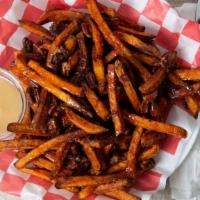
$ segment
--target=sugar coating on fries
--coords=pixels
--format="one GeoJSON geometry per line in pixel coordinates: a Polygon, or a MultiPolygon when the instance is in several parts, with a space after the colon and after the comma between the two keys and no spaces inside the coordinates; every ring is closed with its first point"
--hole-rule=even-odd
{"type": "Polygon", "coordinates": [[[174,50],[161,55],[154,43],[155,36],[145,32],[145,27],[134,23],[118,14],[114,9],[108,8],[94,0],[86,0],[88,14],[70,10],[55,9],[45,12],[36,23],[25,20],[19,21],[22,27],[39,38],[35,42],[28,38],[23,38],[23,48],[15,53],[15,62],[11,68],[11,72],[17,76],[23,85],[27,99],[27,108],[22,122],[9,123],[7,129],[17,134],[13,140],[0,141],[0,150],[9,149],[18,150],[15,166],[24,173],[28,173],[53,182],[58,189],[64,189],[78,194],[79,199],[83,199],[91,195],[104,195],[121,200],[138,200],[138,197],[127,192],[130,187],[134,187],[136,179],[145,172],[152,169],[155,165],[154,157],[160,153],[160,141],[164,140],[170,135],[184,139],[188,135],[186,130],[178,126],[165,122],[168,106],[178,101],[183,103],[186,109],[195,119],[198,115],[199,109],[200,81],[200,69],[181,69],[176,62],[177,54],[174,50]],[[51,21],[51,26],[47,29],[42,26],[51,21]]]}

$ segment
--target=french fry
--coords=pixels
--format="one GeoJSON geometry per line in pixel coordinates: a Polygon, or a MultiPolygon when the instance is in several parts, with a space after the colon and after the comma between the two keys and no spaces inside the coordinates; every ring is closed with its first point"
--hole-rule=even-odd
{"type": "Polygon", "coordinates": [[[32,60],[28,62],[28,66],[35,71],[42,77],[44,78],[52,84],[74,95],[79,96],[83,96],[83,93],[82,88],[79,87],[65,80],[60,79],[59,77],[50,72],[49,72],[43,68],[40,64],[32,60]]]}
{"type": "Polygon", "coordinates": [[[99,149],[103,148],[106,144],[106,141],[102,140],[97,140],[99,139],[94,140],[96,139],[91,140],[87,139],[84,139],[84,143],[86,143],[90,145],[90,147],[94,148],[99,149]]]}
{"type": "Polygon", "coordinates": [[[80,51],[80,55],[79,68],[79,72],[83,73],[86,72],[88,65],[88,51],[85,40],[83,32],[79,32],[76,37],[77,37],[78,44],[80,51]]]}
{"type": "Polygon", "coordinates": [[[158,62],[159,64],[159,59],[157,59],[157,58],[140,52],[135,52],[137,51],[133,52],[133,55],[141,62],[148,65],[153,66],[157,64],[158,62]]]}
{"type": "Polygon", "coordinates": [[[200,69],[198,68],[194,69],[179,69],[175,70],[175,74],[183,80],[192,81],[200,81],[200,69]]]}
{"type": "Polygon", "coordinates": [[[79,62],[79,58],[80,54],[79,50],[76,50],[68,59],[67,61],[62,63],[62,72],[65,76],[69,76],[70,74],[78,63],[79,62]]]}
{"type": "Polygon", "coordinates": [[[55,155],[55,174],[58,174],[61,170],[63,165],[64,159],[65,159],[68,152],[70,148],[70,144],[68,143],[62,143],[58,148],[55,155]]]}
{"type": "Polygon", "coordinates": [[[79,12],[75,12],[68,10],[50,10],[46,12],[45,12],[39,19],[37,23],[42,25],[43,24],[50,22],[54,22],[58,23],[62,21],[68,21],[70,22],[74,20],[75,19],[82,20],[84,18],[84,14],[79,12]]]}
{"type": "Polygon", "coordinates": [[[199,102],[194,97],[190,96],[186,96],[185,98],[187,106],[187,107],[191,113],[194,118],[197,118],[198,117],[199,107],[199,102]]]}
{"type": "Polygon", "coordinates": [[[104,104],[95,93],[94,91],[90,89],[88,85],[85,83],[83,84],[82,84],[84,91],[86,97],[92,106],[97,115],[103,119],[104,121],[108,120],[109,116],[109,112],[105,105],[104,104]]]}
{"type": "Polygon", "coordinates": [[[107,175],[89,176],[73,176],[65,178],[65,181],[60,182],[59,179],[57,183],[56,182],[56,187],[62,189],[66,187],[81,187],[85,186],[98,185],[102,184],[115,182],[118,178],[119,179],[123,178],[124,174],[125,173],[119,173],[117,174],[107,175]]]}
{"type": "Polygon", "coordinates": [[[79,199],[84,199],[88,197],[92,194],[93,194],[94,190],[96,187],[97,186],[90,185],[92,186],[87,186],[81,190],[78,194],[79,199]]]}
{"type": "Polygon", "coordinates": [[[52,35],[48,30],[37,24],[36,24],[33,22],[25,20],[19,20],[20,26],[29,32],[30,32],[43,38],[50,39],[48,40],[53,40],[53,36],[52,35]]]}
{"type": "Polygon", "coordinates": [[[129,44],[130,45],[131,45],[145,53],[156,57],[160,58],[161,56],[159,52],[154,46],[150,45],[147,44],[142,41],[138,38],[133,35],[128,34],[123,32],[115,31],[115,33],[117,36],[118,37],[123,41],[129,44]]]}
{"type": "Polygon", "coordinates": [[[51,44],[51,45],[49,49],[46,63],[49,68],[55,70],[55,67],[51,65],[52,58],[57,49],[64,40],[71,34],[77,31],[78,29],[78,23],[76,21],[72,21],[58,36],[57,35],[55,39],[51,44]]]}
{"type": "Polygon", "coordinates": [[[101,166],[101,164],[94,149],[87,143],[83,141],[80,141],[81,144],[84,150],[84,151],[91,163],[91,174],[97,175],[100,174],[101,166]]]}
{"type": "Polygon", "coordinates": [[[142,117],[139,116],[134,114],[130,114],[126,112],[126,114],[124,111],[123,115],[126,120],[130,123],[136,126],[139,126],[146,129],[162,133],[167,133],[165,134],[173,135],[177,137],[185,138],[187,135],[187,131],[184,129],[178,126],[170,124],[157,121],[152,120],[142,117]]]}
{"type": "Polygon", "coordinates": [[[75,50],[77,42],[76,37],[72,36],[70,36],[65,40],[64,44],[66,51],[67,49],[68,54],[74,53],[72,52],[75,50]]]}
{"type": "Polygon", "coordinates": [[[110,108],[112,119],[115,130],[115,134],[118,135],[124,132],[125,129],[124,124],[124,123],[119,106],[117,101],[116,92],[116,80],[114,68],[116,67],[112,64],[109,64],[108,67],[108,77],[107,75],[108,81],[107,79],[108,85],[108,93],[110,108]]]}
{"type": "Polygon", "coordinates": [[[104,72],[104,64],[102,58],[98,57],[96,51],[95,47],[94,49],[93,47],[92,55],[93,69],[96,79],[98,83],[98,87],[100,92],[101,93],[103,94],[105,90],[105,82],[106,80],[104,72]]]}
{"type": "Polygon", "coordinates": [[[53,182],[55,182],[54,180],[50,179],[50,172],[46,170],[42,169],[36,169],[38,168],[34,169],[26,168],[21,168],[20,171],[22,171],[24,173],[30,174],[46,180],[53,182]]]}
{"type": "Polygon", "coordinates": [[[64,187],[66,188],[62,188],[73,193],[77,193],[81,190],[77,187],[64,187]]]}
{"type": "Polygon", "coordinates": [[[49,160],[41,158],[38,158],[34,160],[33,159],[32,164],[33,164],[38,167],[41,168],[43,168],[47,170],[52,171],[56,168],[55,167],[54,163],[49,161],[49,160]]]}
{"type": "Polygon", "coordinates": [[[34,114],[31,124],[31,128],[36,129],[43,130],[44,123],[46,123],[46,118],[43,122],[42,117],[43,113],[45,108],[48,96],[48,92],[46,90],[42,89],[40,96],[39,104],[35,113],[34,114]]]}
{"type": "Polygon", "coordinates": [[[88,134],[100,134],[108,131],[109,130],[105,128],[96,124],[90,122],[76,114],[70,109],[69,108],[65,108],[65,111],[69,121],[73,124],[78,127],[84,131],[88,134]]]}
{"type": "Polygon", "coordinates": [[[92,33],[92,37],[94,44],[97,58],[98,57],[102,57],[103,53],[103,39],[100,32],[99,31],[97,27],[91,19],[90,21],[91,29],[92,33]]]}
{"type": "Polygon", "coordinates": [[[105,89],[105,81],[106,81],[104,69],[104,65],[102,57],[103,55],[103,42],[101,34],[96,26],[91,19],[90,21],[92,36],[94,44],[92,55],[93,63],[93,70],[96,77],[98,83],[98,87],[100,92],[103,93],[105,89]]]}
{"type": "Polygon", "coordinates": [[[40,77],[34,72],[29,70],[27,70],[23,72],[25,76],[26,76],[37,83],[48,91],[54,95],[62,101],[66,103],[68,106],[73,108],[79,111],[79,112],[83,112],[85,114],[89,116],[91,116],[91,113],[89,112],[75,100],[68,94],[63,92],[63,91],[58,88],[50,83],[46,81],[40,77]]]}
{"type": "Polygon", "coordinates": [[[140,153],[139,158],[139,160],[150,160],[148,159],[152,158],[158,154],[160,150],[160,148],[158,144],[155,144],[153,145],[147,149],[140,153]]]}
{"type": "Polygon", "coordinates": [[[96,0],[88,0],[87,3],[87,7],[91,16],[98,26],[100,30],[104,37],[110,45],[114,47],[114,48],[118,53],[121,56],[126,58],[133,64],[140,74],[142,78],[142,79],[146,81],[150,76],[150,74],[141,64],[131,53],[128,48],[125,47],[121,42],[112,32],[106,23],[101,15],[101,14],[95,1],[96,0]]]}
{"type": "Polygon", "coordinates": [[[132,34],[142,40],[147,41],[152,41],[155,37],[155,36],[150,34],[150,33],[138,31],[133,29],[133,28],[126,27],[121,25],[118,25],[117,27],[117,31],[122,32],[129,33],[127,34],[132,34]]]}
{"type": "Polygon", "coordinates": [[[69,132],[71,133],[66,133],[50,140],[42,144],[28,153],[27,155],[15,163],[15,166],[18,168],[23,168],[26,164],[30,162],[34,159],[38,157],[43,154],[49,150],[53,147],[63,142],[70,142],[76,139],[84,136],[86,134],[81,131],[79,130],[80,131],[69,132]]]}
{"type": "Polygon", "coordinates": [[[137,155],[140,144],[141,137],[143,132],[143,128],[136,126],[136,127],[132,135],[132,137],[131,141],[127,155],[127,163],[126,172],[127,172],[129,176],[134,177],[136,176],[136,169],[137,155]]]}
{"type": "Polygon", "coordinates": [[[44,137],[48,137],[48,134],[46,133],[44,133],[41,131],[30,128],[30,125],[26,123],[22,124],[24,123],[9,123],[7,127],[7,130],[11,132],[15,132],[17,134],[22,134],[35,136],[44,137]]]}
{"type": "Polygon", "coordinates": [[[118,60],[116,60],[115,63],[115,72],[119,79],[119,80],[122,84],[127,95],[129,100],[135,111],[140,112],[141,106],[139,99],[135,90],[126,72],[125,71],[124,67],[120,61],[118,60]]]}
{"type": "Polygon", "coordinates": [[[125,160],[123,161],[122,161],[110,167],[107,171],[108,174],[114,173],[118,172],[123,171],[125,170],[127,165],[127,161],[125,160]]]}
{"type": "Polygon", "coordinates": [[[155,91],[159,87],[161,83],[164,79],[166,75],[166,71],[165,68],[159,68],[149,79],[149,80],[144,83],[144,84],[139,87],[139,91],[140,90],[142,94],[149,94],[155,91]]]}
{"type": "MultiPolygon", "coordinates": [[[[54,170],[55,167],[54,163],[46,159],[42,158],[36,158],[36,159],[32,161],[32,164],[40,168],[43,168],[50,171],[54,170]]],[[[25,156],[27,153],[23,150],[21,150],[17,152],[16,155],[17,158],[21,158],[25,156]]]]}
{"type": "Polygon", "coordinates": [[[97,186],[94,191],[95,194],[101,194],[108,191],[115,189],[123,189],[123,188],[128,186],[130,185],[130,181],[129,181],[126,179],[120,179],[113,183],[105,184],[97,186]]]}
{"type": "Polygon", "coordinates": [[[115,190],[106,191],[104,194],[109,196],[113,198],[115,198],[119,200],[140,200],[140,198],[132,194],[128,194],[128,193],[122,190],[117,189],[113,189],[115,190]]]}
{"type": "Polygon", "coordinates": [[[190,89],[190,87],[187,83],[183,81],[174,73],[170,73],[168,76],[168,78],[174,85],[183,87],[187,89],[190,89]]]}
{"type": "Polygon", "coordinates": [[[105,57],[104,62],[106,64],[110,62],[115,59],[118,55],[116,51],[114,50],[112,50],[112,51],[108,53],[105,57]]]}
{"type": "Polygon", "coordinates": [[[12,139],[14,140],[10,140],[0,141],[0,150],[10,149],[14,150],[19,149],[32,149],[44,143],[46,141],[39,139],[23,139],[17,140],[19,139],[12,139]]]}

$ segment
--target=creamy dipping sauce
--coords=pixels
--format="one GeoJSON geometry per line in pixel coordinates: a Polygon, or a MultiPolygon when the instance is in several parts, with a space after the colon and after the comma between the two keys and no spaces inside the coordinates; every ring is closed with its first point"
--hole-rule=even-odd
{"type": "Polygon", "coordinates": [[[22,110],[22,99],[20,93],[16,87],[8,80],[0,76],[0,134],[7,130],[7,127],[8,123],[12,122],[16,122],[19,120],[22,110]]]}

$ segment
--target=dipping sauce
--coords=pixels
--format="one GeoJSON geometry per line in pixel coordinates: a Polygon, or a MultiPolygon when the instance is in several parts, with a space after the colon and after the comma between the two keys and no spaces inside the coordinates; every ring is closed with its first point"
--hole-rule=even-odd
{"type": "Polygon", "coordinates": [[[0,76],[0,134],[4,133],[7,129],[7,127],[8,123],[13,122],[17,122],[21,116],[23,104],[22,102],[22,98],[20,93],[16,86],[10,81],[5,78],[0,76]]]}

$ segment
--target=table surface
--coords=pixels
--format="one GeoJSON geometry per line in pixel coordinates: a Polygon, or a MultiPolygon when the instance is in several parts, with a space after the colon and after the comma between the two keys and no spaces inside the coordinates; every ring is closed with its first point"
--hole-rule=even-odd
{"type": "MultiPolygon", "coordinates": [[[[167,186],[165,190],[163,191],[158,192],[157,194],[153,195],[152,200],[173,200],[171,199],[170,190],[168,184],[167,185],[167,186]]],[[[166,0],[174,6],[179,6],[183,4],[184,3],[197,3],[198,0],[166,0]]],[[[20,198],[12,196],[2,192],[0,192],[0,200],[20,200],[20,198]]]]}

